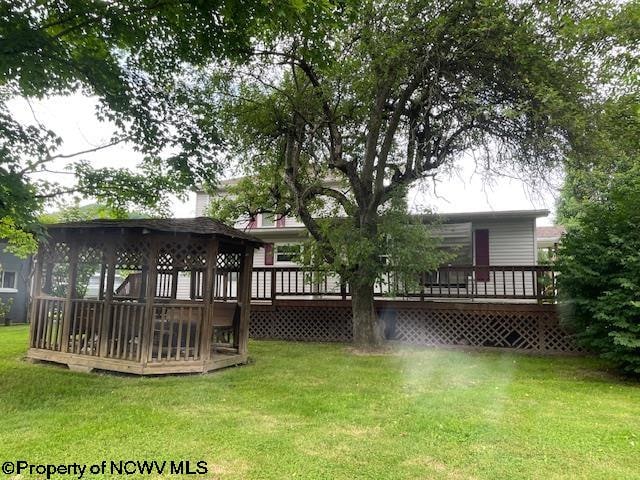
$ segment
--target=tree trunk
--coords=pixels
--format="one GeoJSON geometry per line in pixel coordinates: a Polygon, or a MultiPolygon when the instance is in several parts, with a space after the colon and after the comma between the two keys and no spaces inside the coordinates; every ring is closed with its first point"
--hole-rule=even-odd
{"type": "Polygon", "coordinates": [[[351,286],[352,304],[353,340],[355,345],[363,347],[374,348],[381,346],[384,342],[383,329],[381,322],[376,313],[374,306],[374,284],[356,284],[351,286]]]}

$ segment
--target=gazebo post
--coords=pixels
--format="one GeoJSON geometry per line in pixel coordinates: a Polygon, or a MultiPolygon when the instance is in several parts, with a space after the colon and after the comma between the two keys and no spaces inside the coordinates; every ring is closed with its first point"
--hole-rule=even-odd
{"type": "Polygon", "coordinates": [[[202,360],[206,361],[210,359],[211,351],[211,346],[213,330],[213,314],[214,316],[213,290],[215,286],[215,276],[219,243],[216,238],[212,238],[209,242],[207,253],[206,268],[205,274],[203,280],[203,323],[201,331],[200,349],[202,360]]]}
{"type": "Polygon", "coordinates": [[[76,242],[72,242],[69,251],[69,260],[68,285],[64,310],[62,330],[62,339],[61,352],[68,352],[69,338],[69,332],[73,307],[73,301],[77,279],[78,253],[78,246],[76,242]]]}
{"type": "MultiPolygon", "coordinates": [[[[116,264],[116,253],[113,244],[110,244],[103,259],[102,271],[105,271],[105,262],[107,266],[106,273],[106,291],[104,295],[104,301],[102,313],[102,320],[100,336],[99,355],[103,357],[106,356],[108,344],[107,343],[109,326],[109,322],[111,318],[111,313],[115,280],[116,264]]],[[[101,284],[103,284],[104,279],[103,277],[101,284]]]]}
{"type": "Polygon", "coordinates": [[[253,246],[247,244],[242,258],[241,271],[238,288],[238,301],[241,309],[240,314],[237,343],[238,345],[238,353],[246,356],[248,347],[248,335],[250,316],[251,286],[251,281],[253,262],[253,246]]]}
{"type": "Polygon", "coordinates": [[[179,275],[179,271],[175,266],[172,275],[171,289],[171,293],[170,295],[171,299],[177,299],[178,279],[179,275]]]}
{"type": "MultiPolygon", "coordinates": [[[[154,305],[156,289],[157,275],[157,259],[159,251],[159,244],[158,239],[154,238],[151,241],[148,263],[148,278],[146,282],[145,319],[145,323],[143,327],[143,331],[146,335],[146,340],[142,342],[141,359],[143,366],[152,359],[153,349],[154,319],[154,305]]],[[[144,283],[145,279],[143,274],[142,282],[144,283]]]]}
{"type": "MultiPolygon", "coordinates": [[[[146,298],[147,292],[148,279],[147,279],[149,272],[148,264],[144,264],[141,266],[140,275],[140,281],[138,293],[138,300],[142,301],[146,298]]],[[[155,296],[155,291],[154,294],[155,296]]]]}
{"type": "Polygon", "coordinates": [[[98,300],[103,300],[104,298],[105,282],[106,274],[106,270],[105,261],[103,260],[101,267],[98,294],[98,300]]]}
{"type": "Polygon", "coordinates": [[[35,268],[30,308],[30,340],[33,342],[35,330],[35,326],[38,319],[37,316],[38,307],[37,303],[40,301],[40,297],[42,293],[42,280],[44,257],[42,247],[40,247],[37,254],[35,268]]]}

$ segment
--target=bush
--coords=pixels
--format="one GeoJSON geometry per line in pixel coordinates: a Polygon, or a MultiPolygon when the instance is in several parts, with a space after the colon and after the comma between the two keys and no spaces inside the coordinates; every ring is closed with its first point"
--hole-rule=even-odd
{"type": "Polygon", "coordinates": [[[558,267],[560,273],[558,280],[563,303],[563,321],[577,332],[579,340],[589,349],[614,362],[627,374],[640,375],[640,167],[636,166],[623,174],[612,175],[608,187],[598,197],[582,205],[573,225],[563,239],[559,250],[558,267]]]}

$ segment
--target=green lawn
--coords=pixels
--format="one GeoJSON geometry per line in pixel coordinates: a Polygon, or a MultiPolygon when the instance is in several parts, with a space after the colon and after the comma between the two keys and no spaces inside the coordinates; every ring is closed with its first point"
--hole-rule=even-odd
{"type": "Polygon", "coordinates": [[[354,355],[343,345],[272,342],[251,342],[252,364],[205,375],[146,378],[106,374],[80,374],[53,365],[31,364],[23,360],[27,341],[27,327],[0,327],[0,462],[17,459],[46,463],[96,463],[102,460],[153,459],[206,460],[210,472],[205,478],[419,479],[580,478],[622,479],[640,477],[640,384],[626,383],[606,372],[597,360],[581,358],[543,358],[512,354],[463,352],[439,349],[412,349],[389,355],[354,355]]]}

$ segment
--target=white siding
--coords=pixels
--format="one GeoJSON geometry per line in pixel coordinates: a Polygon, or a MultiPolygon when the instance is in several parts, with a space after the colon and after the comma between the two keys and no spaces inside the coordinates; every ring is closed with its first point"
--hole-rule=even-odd
{"type": "Polygon", "coordinates": [[[204,216],[206,208],[207,208],[210,202],[210,196],[202,192],[196,192],[196,217],[204,216]]]}
{"type": "MultiPolygon", "coordinates": [[[[508,220],[488,222],[474,222],[473,227],[474,231],[480,229],[489,229],[489,248],[490,266],[526,266],[535,265],[536,261],[535,234],[535,219],[524,219],[520,220],[508,220]]],[[[514,271],[502,272],[491,273],[487,282],[478,282],[477,287],[479,293],[506,295],[535,295],[535,281],[534,274],[528,272],[514,271]]],[[[474,265],[475,263],[475,250],[474,252],[474,265]]]]}
{"type": "Polygon", "coordinates": [[[524,219],[522,220],[510,220],[487,222],[473,222],[473,230],[484,229],[489,229],[489,244],[490,264],[494,266],[505,265],[534,265],[536,260],[535,237],[535,219],[524,219]]]}

